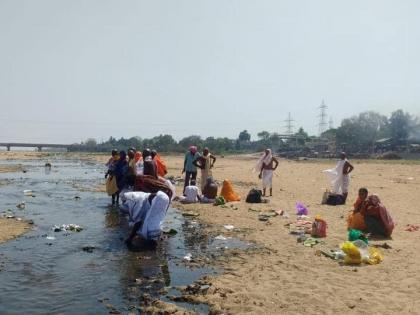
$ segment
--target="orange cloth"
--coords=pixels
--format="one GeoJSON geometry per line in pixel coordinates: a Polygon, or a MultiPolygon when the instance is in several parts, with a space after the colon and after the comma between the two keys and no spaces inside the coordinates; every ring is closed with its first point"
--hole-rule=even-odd
{"type": "MultiPolygon", "coordinates": [[[[355,229],[363,231],[367,229],[367,228],[364,221],[364,216],[359,212],[352,211],[349,215],[347,219],[347,225],[348,229],[355,229]]],[[[363,201],[359,196],[354,204],[354,209],[357,210],[361,205],[363,201]]]]}
{"type": "Polygon", "coordinates": [[[220,195],[227,201],[225,202],[240,201],[241,199],[241,197],[237,194],[234,192],[233,187],[229,180],[224,180],[223,183],[222,189],[220,195]]]}
{"type": "Polygon", "coordinates": [[[157,171],[157,175],[163,177],[167,174],[167,167],[165,163],[161,158],[159,154],[157,154],[154,159],[154,160],[156,164],[157,171]]]}
{"type": "Polygon", "coordinates": [[[364,221],[364,216],[359,212],[351,212],[348,217],[347,220],[347,225],[348,229],[355,229],[363,231],[365,231],[367,228],[364,221]]]}

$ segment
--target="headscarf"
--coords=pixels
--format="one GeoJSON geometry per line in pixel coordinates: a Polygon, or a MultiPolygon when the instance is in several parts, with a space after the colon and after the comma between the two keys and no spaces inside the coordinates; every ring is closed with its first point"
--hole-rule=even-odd
{"type": "Polygon", "coordinates": [[[271,149],[267,149],[264,151],[269,151],[268,152],[268,154],[265,152],[263,154],[258,161],[255,166],[253,170],[255,172],[260,172],[263,166],[264,165],[268,165],[271,161],[273,157],[271,149]]]}
{"type": "Polygon", "coordinates": [[[138,163],[142,158],[142,153],[138,151],[135,153],[135,162],[138,163]]]}
{"type": "Polygon", "coordinates": [[[368,203],[367,207],[373,207],[377,208],[379,213],[380,219],[382,222],[384,226],[386,232],[386,236],[390,236],[392,233],[395,225],[392,218],[386,208],[381,202],[378,196],[379,195],[373,194],[368,197],[367,202],[368,203]]]}

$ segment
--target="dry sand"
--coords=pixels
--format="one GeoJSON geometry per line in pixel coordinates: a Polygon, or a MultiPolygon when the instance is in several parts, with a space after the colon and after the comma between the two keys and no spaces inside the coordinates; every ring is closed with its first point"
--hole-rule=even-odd
{"type": "MultiPolygon", "coordinates": [[[[269,204],[251,205],[242,201],[236,204],[238,210],[207,205],[189,205],[180,207],[201,213],[199,219],[210,224],[224,235],[229,235],[222,226],[229,223],[248,232],[239,235],[264,246],[267,250],[253,254],[236,254],[224,265],[229,269],[226,273],[211,280],[213,288],[202,299],[222,311],[235,314],[372,314],[418,313],[420,306],[418,295],[420,291],[420,268],[418,262],[420,255],[420,232],[404,232],[405,224],[420,224],[420,217],[418,188],[420,184],[420,165],[412,163],[373,161],[353,161],[355,168],[351,178],[349,205],[333,207],[320,204],[323,191],[329,186],[322,169],[334,167],[336,161],[299,162],[282,160],[274,178],[274,194],[269,204]],[[294,219],[296,201],[301,201],[308,205],[311,217],[320,214],[328,223],[327,248],[333,248],[347,239],[346,218],[359,188],[363,186],[378,194],[391,213],[397,225],[393,234],[393,240],[386,241],[393,249],[382,250],[385,257],[381,264],[372,266],[341,266],[335,261],[315,255],[317,247],[309,248],[297,243],[295,237],[289,234],[284,225],[289,220],[279,217],[271,218],[269,223],[258,221],[258,213],[248,208],[264,211],[283,209],[294,219]]],[[[240,157],[218,158],[213,173],[216,180],[231,179],[237,192],[244,198],[251,187],[260,185],[256,175],[251,172],[256,158],[240,157]]],[[[167,158],[171,174],[181,170],[182,158],[167,158]]]]}
{"type": "MultiPolygon", "coordinates": [[[[185,210],[192,210],[200,213],[199,219],[224,235],[236,235],[261,245],[265,249],[254,252],[236,252],[226,259],[216,262],[225,268],[225,274],[209,279],[212,285],[207,294],[197,298],[211,305],[214,311],[220,310],[227,314],[394,314],[419,314],[420,270],[418,263],[420,256],[420,232],[408,232],[404,230],[406,224],[420,224],[420,217],[418,188],[420,184],[420,165],[415,163],[374,161],[352,161],[355,167],[351,180],[348,205],[333,207],[320,204],[323,191],[329,186],[321,170],[335,166],[335,161],[305,161],[299,162],[282,160],[274,178],[274,195],[268,204],[251,205],[244,202],[234,203],[238,210],[207,205],[174,205],[185,210]],[[335,261],[314,254],[319,245],[309,249],[296,242],[296,238],[288,233],[288,229],[284,226],[289,220],[279,217],[271,218],[268,224],[258,220],[258,212],[250,211],[249,208],[264,211],[281,208],[290,214],[290,221],[295,218],[294,212],[295,201],[301,201],[308,205],[311,217],[320,214],[328,223],[328,233],[325,247],[334,248],[347,238],[346,217],[357,194],[358,188],[364,186],[379,195],[397,224],[391,240],[386,241],[392,248],[382,250],[385,259],[381,264],[372,266],[341,266],[335,261]],[[233,224],[240,232],[228,232],[222,227],[226,224],[233,224]]],[[[251,187],[260,185],[258,179],[251,171],[257,158],[248,156],[218,158],[213,173],[216,180],[231,179],[237,192],[244,198],[251,187]]],[[[181,176],[182,156],[164,157],[169,167],[169,175],[181,176]]],[[[83,157],[105,161],[108,157],[87,155],[83,157]]],[[[385,241],[375,241],[379,245],[385,241]]],[[[178,186],[178,193],[183,188],[178,186]]],[[[4,228],[0,225],[1,234],[4,228]]]]}

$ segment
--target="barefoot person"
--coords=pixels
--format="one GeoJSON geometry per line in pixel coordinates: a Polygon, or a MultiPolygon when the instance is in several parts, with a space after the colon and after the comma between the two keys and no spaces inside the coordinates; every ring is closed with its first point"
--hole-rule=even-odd
{"type": "Polygon", "coordinates": [[[197,167],[201,169],[201,190],[203,191],[206,184],[207,180],[208,177],[212,176],[212,173],[211,168],[213,168],[214,164],[216,161],[216,157],[210,153],[208,148],[204,148],[202,156],[201,156],[194,161],[193,164],[197,167]]]}
{"type": "Polygon", "coordinates": [[[130,192],[123,194],[126,200],[125,203],[128,209],[129,219],[129,225],[132,229],[130,235],[125,241],[128,247],[131,248],[133,239],[137,236],[141,242],[141,247],[152,248],[156,247],[161,235],[161,227],[170,203],[170,198],[166,193],[159,191],[156,193],[147,193],[138,191],[136,192],[130,192]]]}
{"type": "Polygon", "coordinates": [[[333,169],[324,170],[323,172],[327,174],[331,181],[332,187],[332,194],[341,194],[345,203],[347,198],[350,180],[349,174],[353,171],[354,168],[347,159],[346,153],[342,152],[340,155],[340,159],[337,164],[335,168],[333,169]]]}
{"type": "Polygon", "coordinates": [[[271,149],[266,149],[264,153],[259,160],[254,170],[259,172],[259,178],[262,179],[263,192],[263,196],[267,195],[266,194],[266,189],[269,188],[270,190],[270,196],[272,196],[272,180],[274,171],[277,169],[279,163],[277,159],[273,157],[271,149]]]}
{"type": "Polygon", "coordinates": [[[203,191],[202,190],[203,197],[202,195],[201,202],[204,203],[214,203],[215,199],[217,196],[218,191],[218,187],[216,183],[213,179],[212,177],[208,177],[207,180],[206,184],[203,191]]]}
{"type": "Polygon", "coordinates": [[[186,154],[184,160],[184,168],[183,166],[182,174],[184,174],[185,172],[184,189],[183,193],[185,194],[185,188],[190,185],[190,181],[194,180],[195,181],[196,181],[197,173],[197,167],[193,163],[200,155],[197,151],[197,147],[195,146],[190,146],[189,150],[186,154]]]}

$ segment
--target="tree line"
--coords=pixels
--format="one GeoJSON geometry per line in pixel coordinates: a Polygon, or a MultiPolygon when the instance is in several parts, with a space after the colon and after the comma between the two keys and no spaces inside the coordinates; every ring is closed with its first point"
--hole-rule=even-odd
{"type": "Polygon", "coordinates": [[[191,135],[177,141],[170,135],[162,134],[149,139],[144,139],[140,137],[123,138],[117,139],[111,136],[107,141],[99,142],[91,138],[81,143],[72,145],[72,151],[108,152],[113,149],[124,150],[133,147],[140,149],[147,148],[155,149],[161,152],[185,152],[191,144],[200,148],[209,147],[211,151],[218,154],[231,153],[257,152],[269,147],[278,152],[290,150],[297,150],[310,147],[315,143],[323,142],[328,143],[333,143],[337,151],[343,149],[350,153],[372,153],[378,141],[382,139],[388,150],[399,150],[409,143],[420,143],[420,122],[418,118],[402,110],[396,110],[388,117],[377,112],[367,111],[343,120],[338,128],[333,128],[326,131],[320,136],[311,136],[302,128],[287,137],[275,132],[262,131],[258,133],[256,141],[251,139],[251,134],[246,130],[241,131],[236,139],[232,139],[225,137],[211,137],[203,138],[197,135],[191,135]]]}

